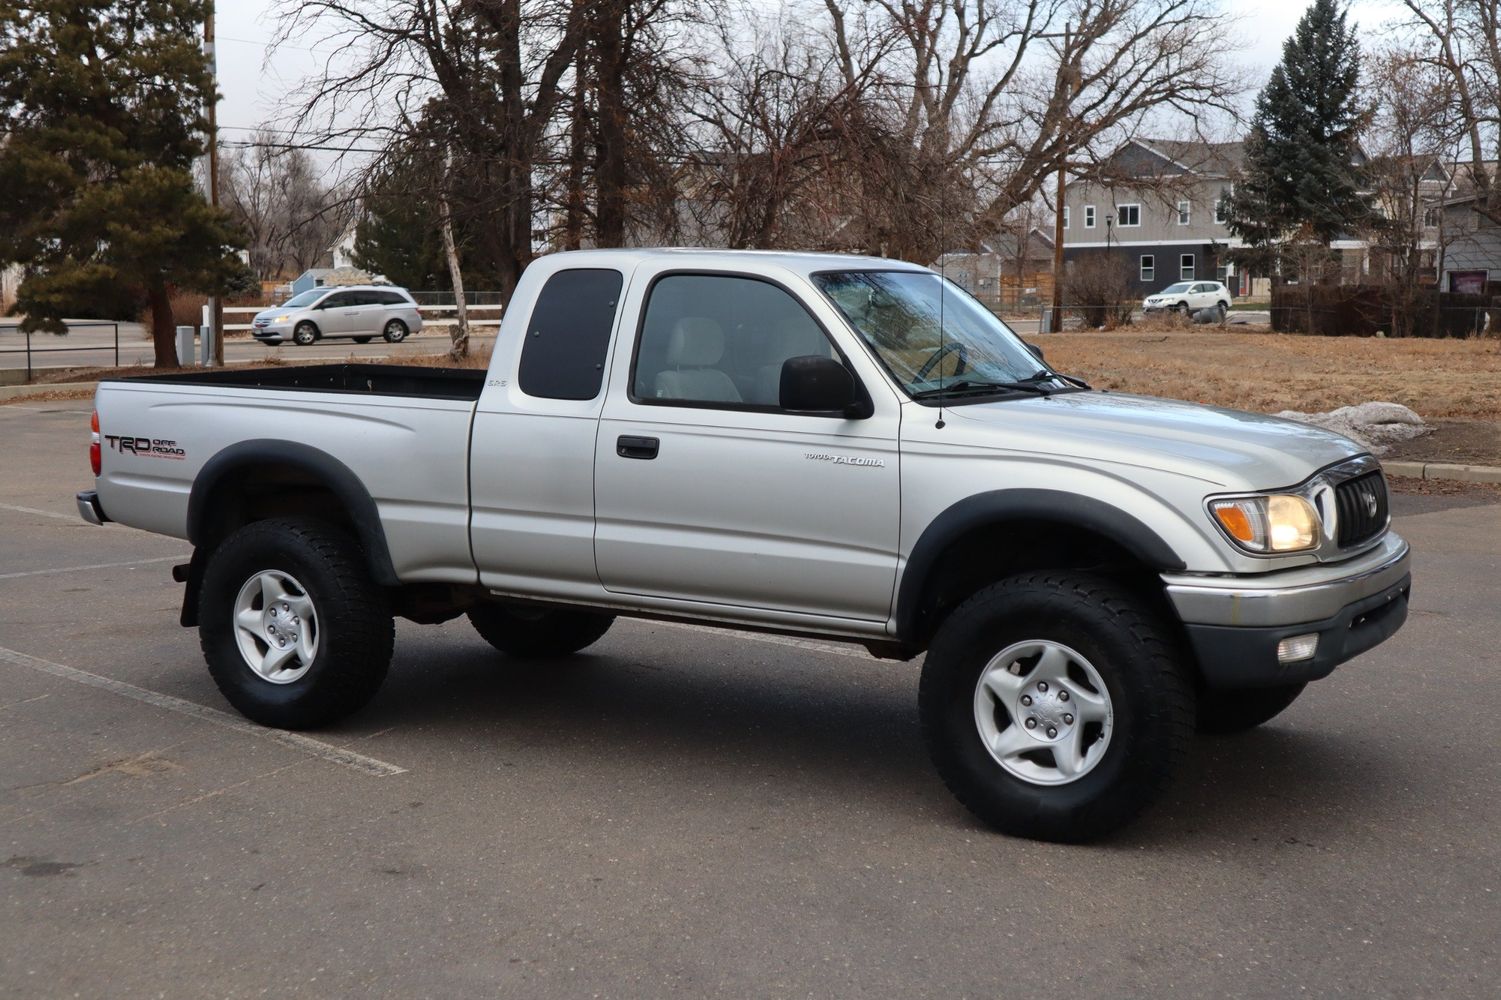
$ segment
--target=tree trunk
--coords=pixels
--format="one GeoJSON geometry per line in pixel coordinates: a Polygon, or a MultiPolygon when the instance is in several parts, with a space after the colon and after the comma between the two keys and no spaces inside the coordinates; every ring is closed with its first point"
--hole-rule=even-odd
{"type": "Polygon", "coordinates": [[[598,111],[597,134],[596,182],[598,191],[596,214],[596,245],[600,247],[618,247],[624,245],[626,228],[627,168],[626,148],[627,140],[625,94],[627,56],[623,37],[625,0],[607,0],[593,7],[593,45],[597,61],[596,96],[598,111]]]}
{"type": "Polygon", "coordinates": [[[154,353],[154,367],[160,369],[176,368],[180,366],[176,350],[176,333],[169,290],[164,282],[157,281],[148,288],[148,300],[151,316],[151,324],[154,353]]]}
{"type": "Polygon", "coordinates": [[[565,216],[562,240],[563,250],[579,250],[582,244],[585,210],[584,177],[584,160],[586,153],[586,71],[583,46],[576,67],[572,99],[569,144],[569,157],[565,185],[565,216]]]}
{"type": "Polygon", "coordinates": [[[461,267],[455,244],[447,189],[452,175],[452,150],[445,150],[444,169],[439,186],[439,205],[440,227],[447,265],[456,303],[457,326],[452,338],[450,357],[457,362],[468,356],[470,333],[461,267]]]}

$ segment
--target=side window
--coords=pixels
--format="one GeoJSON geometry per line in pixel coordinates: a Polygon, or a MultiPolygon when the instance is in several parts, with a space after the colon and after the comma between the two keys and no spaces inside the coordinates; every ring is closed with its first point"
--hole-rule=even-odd
{"type": "Polygon", "coordinates": [[[329,309],[346,308],[356,304],[354,297],[355,293],[349,292],[337,292],[327,297],[320,305],[321,308],[329,309]]]}
{"type": "Polygon", "coordinates": [[[837,356],[822,329],[798,300],[774,283],[732,275],[682,274],[660,277],[650,289],[632,373],[632,398],[639,403],[668,402],[774,408],[779,406],[782,365],[788,358],[813,355],[832,358],[837,356]]]}
{"type": "Polygon", "coordinates": [[[623,283],[623,275],[614,269],[571,269],[557,272],[546,282],[538,297],[525,332],[517,383],[524,394],[540,398],[586,400],[596,398],[602,385],[604,364],[623,283]]]}
{"type": "Polygon", "coordinates": [[[398,293],[390,291],[379,291],[372,293],[375,304],[386,305],[407,305],[406,299],[398,293]]]}

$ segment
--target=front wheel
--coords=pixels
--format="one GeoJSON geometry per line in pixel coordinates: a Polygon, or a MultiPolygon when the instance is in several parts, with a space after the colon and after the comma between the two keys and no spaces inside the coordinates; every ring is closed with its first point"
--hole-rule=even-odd
{"type": "Polygon", "coordinates": [[[256,521],[232,533],[210,554],[200,589],[200,641],[211,675],[226,699],[247,718],[271,727],[299,729],[326,725],[356,711],[370,700],[382,684],[393,652],[394,624],[383,590],[371,579],[356,541],[342,531],[312,519],[293,518],[256,521]]]}
{"type": "Polygon", "coordinates": [[[615,616],[581,610],[541,608],[519,605],[486,604],[468,612],[469,620],[479,634],[497,650],[513,657],[528,659],[558,658],[580,651],[600,639],[613,624],[615,616]]]}
{"type": "Polygon", "coordinates": [[[311,345],[318,339],[318,332],[316,327],[313,323],[305,321],[297,325],[294,330],[293,339],[298,345],[307,346],[311,345]]]}
{"type": "Polygon", "coordinates": [[[1243,732],[1263,724],[1280,714],[1296,700],[1305,688],[1304,682],[1270,687],[1229,690],[1206,690],[1199,695],[1197,707],[1197,725],[1201,732],[1223,735],[1243,732]]]}
{"type": "Polygon", "coordinates": [[[982,589],[952,613],[941,626],[929,650],[920,683],[919,706],[924,737],[937,770],[954,795],[980,819],[1008,834],[1052,841],[1077,842],[1101,837],[1125,825],[1165,788],[1185,753],[1194,727],[1193,698],[1168,633],[1156,617],[1115,582],[1081,574],[1035,573],[1018,576],[982,589]]]}
{"type": "Polygon", "coordinates": [[[383,331],[383,338],[390,343],[398,343],[404,340],[408,335],[408,328],[402,321],[393,319],[386,324],[383,331]]]}

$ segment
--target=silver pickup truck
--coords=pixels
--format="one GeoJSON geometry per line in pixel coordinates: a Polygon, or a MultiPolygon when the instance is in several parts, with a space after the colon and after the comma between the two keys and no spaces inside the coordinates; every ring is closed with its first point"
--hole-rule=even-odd
{"type": "Polygon", "coordinates": [[[230,704],[263,725],[296,728],[324,725],[359,709],[380,687],[393,651],[393,615],[431,624],[466,614],[483,640],[515,659],[567,657],[601,638],[620,614],[860,642],[882,658],[924,657],[919,696],[921,725],[939,775],[974,814],[1007,833],[1058,840],[1097,838],[1128,821],[1163,788],[1199,730],[1230,732],[1262,724],[1292,703],[1306,684],[1389,637],[1405,622],[1410,584],[1408,545],[1389,529],[1387,488],[1378,462],[1351,440],[1269,417],[1093,389],[1050,367],[987,309],[930,270],[890,260],[809,254],[647,250],[565,253],[541,258],[526,271],[508,308],[488,372],[348,364],[106,380],[96,395],[93,490],[78,495],[80,514],[190,540],[181,624],[198,627],[207,667],[230,704]]]}

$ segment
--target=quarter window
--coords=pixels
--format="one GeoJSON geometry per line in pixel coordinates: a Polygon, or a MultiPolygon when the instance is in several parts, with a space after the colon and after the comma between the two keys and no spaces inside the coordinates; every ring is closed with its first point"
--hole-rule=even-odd
{"type": "Polygon", "coordinates": [[[1137,227],[1141,225],[1139,204],[1116,205],[1117,226],[1121,228],[1137,227]]]}
{"type": "Polygon", "coordinates": [[[1180,280],[1192,280],[1195,276],[1195,255],[1191,254],[1182,254],[1180,257],[1180,280]]]}
{"type": "Polygon", "coordinates": [[[1140,280],[1143,282],[1151,282],[1155,280],[1155,262],[1154,255],[1140,255],[1140,280]]]}
{"type": "Polygon", "coordinates": [[[573,400],[595,399],[602,385],[604,364],[623,283],[622,273],[612,269],[572,269],[557,272],[544,284],[525,330],[517,382],[522,392],[534,397],[573,400]]]}
{"type": "Polygon", "coordinates": [[[632,399],[639,403],[691,404],[760,410],[779,408],[782,366],[789,358],[815,355],[828,358],[837,357],[822,329],[796,297],[771,282],[736,275],[674,274],[657,279],[648,295],[632,375],[632,399]]]}

